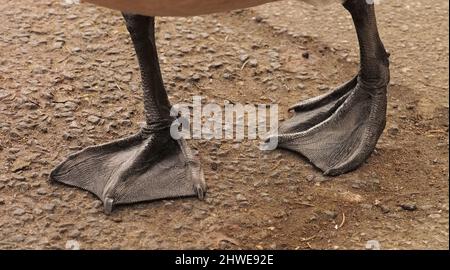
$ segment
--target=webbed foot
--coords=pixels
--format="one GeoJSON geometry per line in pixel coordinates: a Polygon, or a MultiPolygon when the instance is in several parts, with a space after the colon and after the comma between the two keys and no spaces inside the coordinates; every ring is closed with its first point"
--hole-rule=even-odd
{"type": "Polygon", "coordinates": [[[389,64],[388,55],[379,36],[376,22],[374,6],[366,1],[354,0],[346,0],[344,6],[351,14],[354,22],[360,47],[361,71],[356,77],[346,84],[322,96],[305,101],[293,106],[294,116],[280,126],[278,138],[278,147],[288,149],[299,153],[307,158],[327,175],[339,175],[355,169],[363,163],[371,154],[375,148],[376,144],[384,129],[386,121],[387,95],[387,88],[389,81],[389,64]]]}
{"type": "Polygon", "coordinates": [[[387,98],[386,97],[386,86],[374,87],[367,85],[355,78],[346,84],[325,95],[299,103],[291,108],[294,112],[294,116],[280,125],[278,139],[278,147],[288,149],[300,153],[310,160],[314,165],[323,171],[325,175],[338,175],[355,169],[367,159],[373,151],[377,142],[385,127],[387,98]]]}
{"type": "Polygon", "coordinates": [[[104,202],[105,213],[110,213],[115,205],[169,198],[196,196],[202,199],[206,191],[206,187],[199,161],[194,156],[184,140],[173,140],[168,132],[160,131],[145,135],[141,132],[130,137],[109,143],[87,148],[70,156],[53,170],[50,175],[51,180],[80,188],[92,192],[104,202]]]}

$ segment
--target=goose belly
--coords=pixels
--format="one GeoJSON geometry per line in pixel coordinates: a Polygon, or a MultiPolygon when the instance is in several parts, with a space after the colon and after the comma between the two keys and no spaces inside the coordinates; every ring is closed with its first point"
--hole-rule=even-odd
{"type": "MultiPolygon", "coordinates": [[[[271,2],[281,1],[279,0],[131,0],[82,0],[82,2],[87,2],[114,9],[146,15],[155,16],[190,16],[207,14],[251,7],[271,2]]],[[[306,2],[313,5],[322,5],[339,2],[343,0],[295,0],[306,2]]]]}

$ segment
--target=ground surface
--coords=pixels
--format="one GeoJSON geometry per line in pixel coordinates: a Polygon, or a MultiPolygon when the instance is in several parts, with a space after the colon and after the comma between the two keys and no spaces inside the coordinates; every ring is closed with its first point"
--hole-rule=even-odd
{"type": "MultiPolygon", "coordinates": [[[[109,216],[103,215],[101,203],[89,193],[61,185],[49,185],[47,178],[50,170],[68,154],[87,146],[105,142],[136,132],[143,118],[137,65],[129,38],[119,13],[88,5],[64,6],[58,1],[0,0],[0,202],[0,248],[65,248],[69,240],[76,240],[82,248],[147,249],[187,248],[270,249],[364,249],[368,240],[378,240],[383,249],[445,249],[449,248],[448,136],[448,0],[384,1],[377,7],[381,34],[391,55],[392,83],[389,90],[389,107],[387,128],[371,158],[357,171],[335,178],[326,178],[299,156],[285,151],[259,152],[256,140],[239,143],[227,141],[190,141],[190,145],[199,151],[209,189],[206,201],[188,199],[153,202],[118,208],[109,216]]],[[[276,102],[280,104],[281,119],[289,117],[286,108],[299,100],[314,96],[349,79],[358,71],[358,47],[350,18],[340,6],[334,6],[319,10],[301,3],[285,1],[239,12],[190,18],[158,18],[158,41],[163,72],[172,102],[190,101],[193,94],[202,95],[207,101],[222,104],[224,100],[252,104],[276,102]]]]}

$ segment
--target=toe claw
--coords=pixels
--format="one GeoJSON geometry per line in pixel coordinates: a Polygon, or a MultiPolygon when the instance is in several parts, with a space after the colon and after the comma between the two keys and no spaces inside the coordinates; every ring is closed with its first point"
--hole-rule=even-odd
{"type": "Polygon", "coordinates": [[[195,186],[195,190],[197,195],[200,200],[204,200],[205,194],[205,192],[203,188],[200,184],[196,184],[195,186]]]}
{"type": "Polygon", "coordinates": [[[111,198],[107,197],[104,201],[104,210],[105,214],[110,215],[112,211],[113,205],[114,200],[111,198]]]}

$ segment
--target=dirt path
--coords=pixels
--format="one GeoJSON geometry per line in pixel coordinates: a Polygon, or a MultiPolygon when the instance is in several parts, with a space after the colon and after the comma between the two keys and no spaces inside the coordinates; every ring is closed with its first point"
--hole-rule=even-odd
{"type": "MultiPolygon", "coordinates": [[[[205,202],[194,199],[172,200],[121,207],[110,216],[103,215],[101,203],[93,196],[80,190],[47,183],[48,172],[68,154],[87,146],[104,142],[136,132],[142,119],[142,96],[140,92],[138,70],[131,43],[119,13],[91,6],[64,6],[56,1],[0,1],[0,13],[4,19],[0,26],[0,248],[65,248],[68,240],[76,240],[82,248],[159,249],[171,248],[346,249],[364,249],[368,240],[378,240],[384,249],[437,248],[448,249],[448,16],[448,2],[443,0],[429,2],[422,0],[408,1],[408,5],[386,2],[379,6],[380,28],[387,47],[392,54],[392,84],[389,91],[388,126],[373,156],[357,171],[335,178],[326,178],[297,155],[283,151],[259,152],[257,142],[190,141],[190,145],[199,151],[210,191],[205,202]]],[[[288,118],[287,107],[298,100],[314,96],[351,78],[358,69],[357,46],[350,20],[339,6],[316,10],[303,4],[288,1],[239,12],[191,18],[158,18],[158,41],[163,73],[172,102],[190,101],[193,95],[202,95],[206,102],[279,103],[282,118],[288,118]],[[254,61],[242,65],[247,56],[254,61]]]]}

